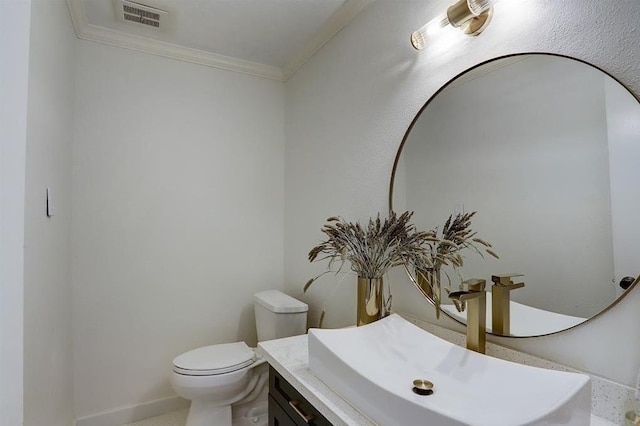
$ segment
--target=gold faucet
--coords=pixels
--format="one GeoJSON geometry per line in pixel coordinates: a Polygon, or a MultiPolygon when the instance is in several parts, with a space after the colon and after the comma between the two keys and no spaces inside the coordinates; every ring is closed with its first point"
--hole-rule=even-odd
{"type": "Polygon", "coordinates": [[[523,276],[522,274],[514,273],[500,275],[492,275],[491,279],[494,283],[491,290],[492,296],[492,331],[497,334],[510,336],[510,291],[524,287],[525,283],[514,283],[511,278],[523,276]]]}
{"type": "Polygon", "coordinates": [[[453,301],[459,311],[463,310],[462,306],[466,303],[467,311],[467,325],[466,348],[484,354],[486,350],[486,281],[483,279],[470,279],[462,282],[469,290],[465,291],[450,292],[449,297],[453,301]]]}

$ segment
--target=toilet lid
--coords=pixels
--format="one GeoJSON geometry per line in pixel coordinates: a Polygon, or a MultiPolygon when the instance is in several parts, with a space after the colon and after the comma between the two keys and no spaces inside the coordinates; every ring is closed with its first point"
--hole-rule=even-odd
{"type": "Polygon", "coordinates": [[[243,342],[238,342],[234,343],[222,344],[208,346],[189,351],[180,355],[173,360],[174,371],[180,374],[191,375],[217,375],[232,372],[241,369],[254,363],[256,358],[255,352],[243,342]]]}

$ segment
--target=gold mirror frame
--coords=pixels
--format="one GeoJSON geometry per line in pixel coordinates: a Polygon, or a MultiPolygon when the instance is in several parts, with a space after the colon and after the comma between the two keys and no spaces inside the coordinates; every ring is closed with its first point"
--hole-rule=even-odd
{"type": "MultiPolygon", "coordinates": [[[[426,109],[437,96],[459,78],[464,75],[482,66],[492,62],[508,58],[527,55],[543,55],[550,56],[572,60],[581,63],[597,70],[604,74],[616,82],[630,93],[633,98],[640,103],[640,95],[637,95],[624,84],[612,75],[601,68],[583,60],[573,57],[561,54],[541,52],[524,52],[500,56],[479,63],[457,74],[435,92],[420,109],[413,119],[405,133],[397,151],[391,175],[388,200],[390,211],[393,211],[393,192],[396,172],[404,146],[411,132],[418,120],[426,109]]],[[[637,286],[640,281],[640,277],[638,277],[629,288],[616,298],[606,307],[584,321],[571,327],[558,330],[543,334],[529,335],[505,335],[487,331],[487,333],[498,336],[517,339],[547,336],[556,334],[570,330],[588,323],[612,309],[637,286]]],[[[410,280],[428,302],[436,308],[438,319],[441,312],[454,321],[463,326],[467,324],[445,311],[439,309],[433,299],[424,292],[411,273],[408,267],[405,266],[405,270],[410,280]]]]}

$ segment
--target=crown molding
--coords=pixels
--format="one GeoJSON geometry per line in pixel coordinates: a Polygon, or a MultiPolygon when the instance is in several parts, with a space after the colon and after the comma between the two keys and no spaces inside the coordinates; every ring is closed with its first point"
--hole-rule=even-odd
{"type": "Polygon", "coordinates": [[[283,74],[280,68],[252,62],[168,43],[89,24],[86,15],[84,8],[83,0],[66,0],[76,35],[80,39],[92,41],[114,46],[198,64],[248,74],[280,81],[284,80],[283,74]]]}
{"type": "Polygon", "coordinates": [[[212,67],[248,74],[280,81],[284,80],[283,72],[280,68],[229,57],[200,50],[185,47],[169,43],[129,34],[89,24],[85,12],[83,0],[66,0],[76,34],[78,38],[133,50],[212,67]]]}
{"type": "Polygon", "coordinates": [[[283,81],[283,74],[280,68],[242,60],[173,44],[141,37],[88,24],[77,37],[82,39],[161,56],[179,60],[247,74],[276,80],[283,81]]]}
{"type": "Polygon", "coordinates": [[[327,22],[312,38],[297,55],[282,68],[248,61],[169,43],[126,33],[90,24],[87,19],[83,0],[66,0],[76,35],[80,39],[87,40],[184,61],[280,81],[285,81],[358,14],[366,7],[375,0],[346,0],[345,4],[331,16],[327,22]]]}

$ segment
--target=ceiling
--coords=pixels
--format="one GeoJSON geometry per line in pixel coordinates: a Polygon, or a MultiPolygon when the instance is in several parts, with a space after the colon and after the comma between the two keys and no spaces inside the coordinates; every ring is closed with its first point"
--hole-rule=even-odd
{"type": "Polygon", "coordinates": [[[291,75],[373,0],[136,0],[67,0],[76,34],[80,38],[196,63],[283,81],[287,80],[291,75]],[[143,5],[155,9],[158,13],[153,18],[160,16],[159,28],[137,22],[131,22],[123,18],[123,1],[129,6],[143,5]]]}

